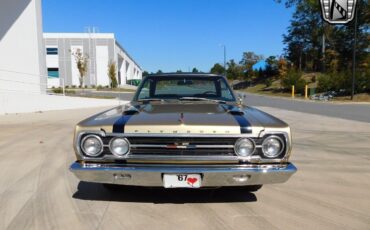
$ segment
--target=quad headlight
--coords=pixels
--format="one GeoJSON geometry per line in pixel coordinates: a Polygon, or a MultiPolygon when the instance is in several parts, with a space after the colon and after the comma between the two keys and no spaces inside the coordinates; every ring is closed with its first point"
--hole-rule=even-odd
{"type": "Polygon", "coordinates": [[[126,138],[116,137],[117,138],[113,138],[110,142],[109,147],[112,154],[118,157],[122,157],[128,153],[130,149],[130,144],[128,140],[126,138]]]}
{"type": "Polygon", "coordinates": [[[284,143],[282,139],[280,137],[276,136],[269,136],[263,141],[262,146],[262,151],[265,157],[270,158],[274,158],[280,155],[282,152],[284,148],[284,143]]]}
{"type": "Polygon", "coordinates": [[[252,155],[255,149],[255,145],[253,141],[247,138],[241,138],[237,140],[234,147],[235,152],[238,156],[245,157],[252,155]]]}
{"type": "Polygon", "coordinates": [[[83,152],[84,153],[88,156],[91,157],[95,157],[101,154],[103,150],[103,143],[100,137],[96,135],[88,135],[82,139],[81,144],[81,148],[83,152]]]}

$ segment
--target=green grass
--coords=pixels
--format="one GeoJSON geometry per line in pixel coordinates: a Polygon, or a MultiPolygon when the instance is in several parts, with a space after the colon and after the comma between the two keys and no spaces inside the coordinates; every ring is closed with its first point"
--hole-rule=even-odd
{"type": "MultiPolygon", "coordinates": [[[[270,87],[266,87],[266,85],[264,84],[257,84],[252,87],[249,87],[245,89],[240,90],[240,91],[252,93],[257,94],[273,96],[288,97],[286,98],[291,97],[291,92],[285,92],[279,89],[281,88],[279,79],[278,82],[274,81],[270,87]]],[[[344,96],[336,97],[332,100],[334,101],[343,102],[370,102],[370,94],[366,93],[360,93],[362,94],[358,94],[354,95],[354,101],[350,100],[350,96],[344,96]]],[[[295,98],[299,98],[303,99],[304,95],[297,94],[296,93],[295,98]]],[[[310,87],[312,86],[310,85],[317,84],[312,82],[307,85],[310,87]]]]}
{"type": "MultiPolygon", "coordinates": [[[[285,92],[281,89],[280,80],[277,80],[273,81],[270,87],[266,87],[266,85],[261,83],[257,84],[242,90],[242,91],[251,93],[267,95],[274,96],[291,97],[291,93],[289,92],[285,92]]],[[[300,95],[295,95],[298,96],[300,95]]]]}

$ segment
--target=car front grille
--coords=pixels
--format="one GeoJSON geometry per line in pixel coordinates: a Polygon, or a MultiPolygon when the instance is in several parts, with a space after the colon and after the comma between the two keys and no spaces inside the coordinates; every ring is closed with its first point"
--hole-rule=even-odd
{"type": "Polygon", "coordinates": [[[144,137],[136,138],[128,138],[131,144],[131,155],[152,155],[175,156],[235,156],[234,149],[235,138],[148,138],[144,137]]]}

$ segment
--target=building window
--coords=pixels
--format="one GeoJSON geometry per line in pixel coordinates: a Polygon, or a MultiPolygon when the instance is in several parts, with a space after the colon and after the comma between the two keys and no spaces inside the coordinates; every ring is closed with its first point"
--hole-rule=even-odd
{"type": "Polygon", "coordinates": [[[46,51],[47,55],[58,55],[58,48],[46,48],[46,51]]]}
{"type": "Polygon", "coordinates": [[[59,78],[59,68],[49,68],[47,69],[48,73],[48,77],[51,78],[59,78]]]}

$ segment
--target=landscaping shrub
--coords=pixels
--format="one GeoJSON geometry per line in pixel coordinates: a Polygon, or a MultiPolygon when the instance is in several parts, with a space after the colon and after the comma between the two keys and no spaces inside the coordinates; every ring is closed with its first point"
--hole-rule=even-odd
{"type": "Polygon", "coordinates": [[[311,78],[311,82],[315,83],[316,81],[316,75],[313,75],[311,78]]]}
{"type": "Polygon", "coordinates": [[[302,79],[302,73],[298,71],[294,70],[290,70],[287,74],[286,76],[281,79],[281,84],[285,91],[289,91],[294,84],[295,88],[295,91],[298,93],[304,93],[304,88],[306,83],[304,79],[302,79]]]}
{"type": "MultiPolygon", "coordinates": [[[[63,89],[60,87],[52,89],[52,92],[56,94],[61,94],[63,93],[63,89]]],[[[73,90],[65,90],[65,94],[74,94],[77,93],[73,90]]]]}
{"type": "Polygon", "coordinates": [[[52,90],[52,92],[58,94],[62,94],[63,93],[63,89],[59,87],[57,88],[53,87],[52,90]]]}
{"type": "MultiPolygon", "coordinates": [[[[318,92],[324,92],[332,90],[337,91],[344,89],[347,91],[351,91],[352,79],[351,75],[352,76],[350,72],[335,72],[337,73],[325,74],[321,74],[318,78],[318,92]]],[[[359,87],[362,84],[358,84],[359,87]]]]}
{"type": "Polygon", "coordinates": [[[266,87],[270,87],[272,84],[273,80],[270,78],[266,78],[264,81],[264,83],[266,87]]]}
{"type": "Polygon", "coordinates": [[[320,74],[318,77],[318,84],[317,91],[320,92],[324,92],[329,90],[332,89],[332,84],[330,76],[326,74],[320,74]]]}

